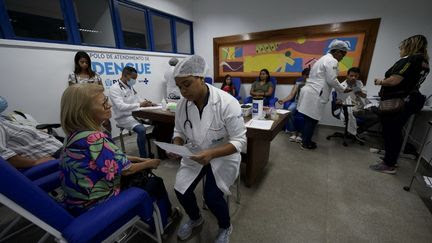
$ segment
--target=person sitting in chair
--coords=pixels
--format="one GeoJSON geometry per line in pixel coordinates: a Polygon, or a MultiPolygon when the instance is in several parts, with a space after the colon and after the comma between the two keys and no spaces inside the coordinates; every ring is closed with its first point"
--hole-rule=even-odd
{"type": "MultiPolygon", "coordinates": [[[[34,126],[19,124],[21,123],[15,121],[4,115],[0,115],[0,156],[16,168],[24,169],[25,168],[29,168],[48,161],[59,158],[59,155],[63,144],[53,136],[35,128],[34,126]]],[[[7,100],[0,96],[0,114],[8,108],[7,100]]]]}
{"type": "MultiPolygon", "coordinates": [[[[358,138],[357,134],[362,132],[368,127],[378,121],[378,116],[376,113],[376,107],[371,107],[371,109],[366,109],[364,108],[369,102],[367,98],[366,91],[362,82],[359,78],[360,74],[360,69],[357,67],[353,67],[348,70],[347,75],[347,79],[340,84],[345,88],[349,88],[353,91],[347,93],[337,92],[337,104],[344,104],[353,105],[352,107],[348,107],[348,132],[358,138]],[[358,128],[356,118],[362,119],[362,126],[358,128]]],[[[344,116],[341,112],[341,120],[344,121],[344,116]]]]}
{"type": "Polygon", "coordinates": [[[109,97],[112,103],[112,107],[115,114],[115,119],[118,125],[130,131],[133,131],[137,133],[137,141],[140,157],[144,158],[148,157],[146,146],[147,141],[146,136],[146,127],[138,121],[132,116],[132,111],[136,111],[141,107],[153,106],[152,102],[147,100],[141,102],[141,100],[133,86],[136,84],[137,74],[137,69],[127,66],[123,69],[121,77],[110,89],[109,97]]]}
{"type": "Polygon", "coordinates": [[[253,83],[250,90],[250,94],[254,99],[257,98],[263,98],[264,100],[264,105],[269,105],[269,99],[272,95],[274,89],[273,84],[270,80],[270,74],[268,70],[266,69],[262,69],[259,75],[258,80],[253,83]]]}
{"type": "Polygon", "coordinates": [[[110,135],[105,132],[102,123],[111,117],[111,104],[103,92],[103,87],[96,84],[79,84],[68,87],[64,92],[61,101],[61,125],[67,137],[64,147],[61,152],[60,170],[61,186],[64,192],[63,204],[73,215],[78,215],[111,198],[121,194],[124,189],[131,187],[138,187],[147,191],[150,196],[155,200],[161,212],[163,226],[167,224],[169,216],[174,217],[179,215],[178,209],[172,209],[164,183],[163,179],[153,174],[151,169],[155,169],[160,165],[160,160],[125,155],[114,143],[110,135]]]}

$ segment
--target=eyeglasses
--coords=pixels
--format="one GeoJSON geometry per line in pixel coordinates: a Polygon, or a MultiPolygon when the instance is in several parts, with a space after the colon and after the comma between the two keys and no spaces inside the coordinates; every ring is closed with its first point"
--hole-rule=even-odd
{"type": "Polygon", "coordinates": [[[111,106],[109,102],[109,98],[106,96],[105,96],[103,104],[102,104],[104,109],[107,110],[108,110],[112,107],[111,106]]]}

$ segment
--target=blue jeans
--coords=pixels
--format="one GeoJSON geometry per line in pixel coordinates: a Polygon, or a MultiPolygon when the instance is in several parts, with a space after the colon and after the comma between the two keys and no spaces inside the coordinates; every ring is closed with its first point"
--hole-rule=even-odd
{"type": "Polygon", "coordinates": [[[225,202],[224,194],[218,187],[215,180],[210,164],[204,166],[199,174],[184,194],[182,194],[175,190],[176,195],[180,203],[185,210],[191,220],[196,220],[200,218],[200,211],[195,197],[194,190],[202,178],[206,175],[204,190],[204,199],[206,204],[212,213],[217,218],[219,227],[225,229],[230,228],[230,219],[228,206],[226,200],[225,202]]]}
{"type": "Polygon", "coordinates": [[[147,158],[148,156],[146,146],[147,141],[146,136],[146,128],[144,127],[145,126],[141,124],[136,126],[133,129],[134,132],[137,133],[137,144],[139,151],[140,157],[143,158],[147,158]]]}
{"type": "Polygon", "coordinates": [[[294,117],[297,112],[296,106],[297,108],[297,103],[295,101],[291,103],[287,109],[288,110],[289,110],[291,114],[290,115],[289,119],[288,119],[286,124],[286,128],[289,132],[293,132],[297,130],[296,129],[294,123],[295,117],[294,117]]]}
{"type": "Polygon", "coordinates": [[[308,145],[313,141],[311,140],[314,132],[314,130],[318,122],[318,120],[316,120],[308,116],[303,114],[304,116],[304,127],[302,137],[302,143],[307,146],[308,145]]]}

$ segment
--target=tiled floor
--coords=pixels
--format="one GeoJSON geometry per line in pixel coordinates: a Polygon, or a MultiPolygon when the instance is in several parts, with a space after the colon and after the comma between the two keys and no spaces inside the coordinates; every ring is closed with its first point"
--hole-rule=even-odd
{"type": "MultiPolygon", "coordinates": [[[[369,171],[368,166],[378,160],[378,155],[369,152],[369,147],[351,144],[347,147],[343,147],[338,139],[327,141],[324,137],[333,132],[332,128],[320,127],[317,138],[318,149],[314,151],[305,151],[300,149],[298,144],[289,142],[287,134],[280,133],[272,143],[269,163],[258,183],[250,189],[241,184],[241,205],[236,205],[232,197],[231,204],[232,223],[234,227],[230,242],[382,242],[432,242],[432,216],[414,190],[410,193],[403,191],[402,187],[407,184],[415,161],[401,160],[398,174],[394,176],[369,171]]],[[[178,161],[165,160],[155,172],[164,179],[174,206],[179,204],[173,192],[173,187],[178,161]]],[[[188,242],[213,242],[217,231],[217,224],[210,212],[204,210],[205,224],[188,242]]],[[[35,242],[43,233],[35,227],[18,237],[14,237],[10,242],[35,242]]],[[[129,154],[137,155],[137,150],[134,137],[128,137],[126,143],[129,154]]],[[[2,206],[0,222],[3,227],[12,214],[2,206]]],[[[164,242],[177,242],[174,228],[164,242]]],[[[137,235],[131,242],[150,242],[145,236],[137,235]]],[[[201,187],[197,187],[196,196],[201,199],[201,187]]]]}

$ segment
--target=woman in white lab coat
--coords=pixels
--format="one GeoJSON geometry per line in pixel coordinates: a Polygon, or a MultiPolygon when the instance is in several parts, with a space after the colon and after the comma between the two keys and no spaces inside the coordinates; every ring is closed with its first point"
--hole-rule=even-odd
{"type": "Polygon", "coordinates": [[[218,220],[219,230],[216,242],[229,242],[229,237],[232,231],[227,203],[224,198],[224,194],[229,194],[229,188],[238,176],[241,158],[240,153],[246,142],[246,130],[238,101],[229,94],[210,85],[205,84],[204,79],[206,71],[206,63],[202,57],[195,55],[185,59],[178,64],[174,71],[175,81],[180,90],[183,97],[177,105],[173,140],[174,144],[190,146],[195,155],[188,158],[183,158],[176,176],[175,189],[177,197],[190,219],[179,228],[178,237],[182,240],[186,239],[191,235],[193,228],[197,227],[204,222],[199,210],[193,190],[205,175],[204,198],[208,207],[218,220]]]}
{"type": "Polygon", "coordinates": [[[349,49],[349,43],[335,39],[335,40],[331,42],[329,47],[330,52],[323,56],[312,66],[309,77],[306,81],[305,85],[302,89],[299,99],[298,111],[304,115],[305,122],[303,131],[302,146],[303,149],[314,149],[317,147],[315,142],[311,140],[316,125],[321,118],[326,104],[329,100],[332,88],[339,92],[349,92],[352,90],[348,88],[345,89],[339,82],[337,78],[338,74],[338,62],[340,62],[346,54],[349,49]]]}

